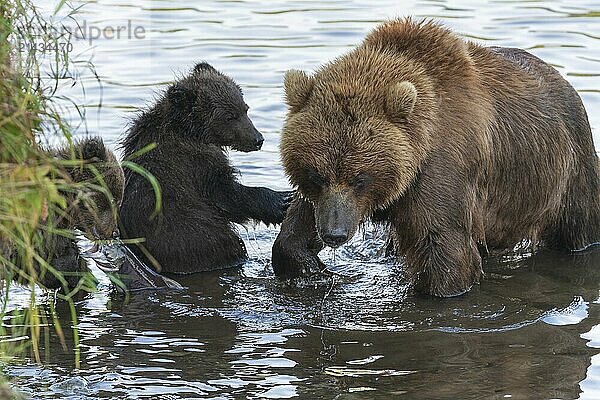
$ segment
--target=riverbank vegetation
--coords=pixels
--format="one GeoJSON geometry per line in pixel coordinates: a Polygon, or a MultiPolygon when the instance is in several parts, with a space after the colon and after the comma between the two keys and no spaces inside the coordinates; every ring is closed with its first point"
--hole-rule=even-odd
{"type": "Polygon", "coordinates": [[[61,118],[56,98],[63,79],[74,80],[70,72],[71,62],[67,36],[56,37],[45,29],[48,25],[29,0],[3,0],[0,4],[0,258],[1,288],[0,319],[0,365],[25,356],[39,363],[45,358],[41,348],[48,352],[49,334],[56,334],[66,349],[64,329],[73,331],[68,336],[73,343],[75,368],[79,365],[77,322],[73,298],[78,292],[95,290],[93,277],[83,277],[76,288],[59,291],[46,292],[41,301],[39,294],[43,289],[39,283],[41,275],[51,274],[62,283],[65,278],[46,261],[44,249],[45,241],[50,234],[72,237],[72,233],[57,228],[55,221],[67,211],[66,193],[78,193],[86,183],[77,183],[70,180],[63,171],[65,166],[84,165],[73,152],[71,160],[58,160],[43,148],[49,142],[73,143],[70,125],[61,118]],[[27,286],[30,294],[28,304],[11,305],[10,286],[16,283],[27,286]],[[53,308],[57,297],[66,302],[71,310],[71,321],[59,321],[53,308]]]}

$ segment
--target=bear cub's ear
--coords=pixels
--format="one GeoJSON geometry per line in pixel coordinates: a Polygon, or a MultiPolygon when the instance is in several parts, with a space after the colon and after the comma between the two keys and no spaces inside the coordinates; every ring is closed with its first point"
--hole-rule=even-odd
{"type": "Polygon", "coordinates": [[[315,82],[314,77],[308,76],[305,72],[297,70],[290,70],[286,72],[284,79],[284,85],[286,102],[289,106],[291,111],[294,112],[299,111],[307,102],[313,89],[315,82]]]}
{"type": "Polygon", "coordinates": [[[196,64],[194,68],[194,72],[198,73],[199,72],[217,72],[216,69],[206,62],[200,62],[196,64]]]}
{"type": "Polygon", "coordinates": [[[405,121],[410,115],[417,99],[417,91],[414,85],[408,81],[402,81],[404,82],[397,83],[391,86],[388,90],[386,98],[386,111],[388,115],[392,120],[405,121]]]}
{"type": "Polygon", "coordinates": [[[194,94],[193,90],[179,83],[175,83],[167,89],[166,96],[170,103],[178,109],[178,111],[182,111],[186,112],[193,106],[196,99],[196,95],[194,94]]]}

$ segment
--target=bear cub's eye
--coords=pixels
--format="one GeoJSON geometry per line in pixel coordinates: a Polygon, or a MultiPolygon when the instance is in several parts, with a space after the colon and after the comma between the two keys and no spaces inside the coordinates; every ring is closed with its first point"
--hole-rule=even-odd
{"type": "Polygon", "coordinates": [[[370,175],[366,173],[361,173],[353,178],[349,183],[356,191],[360,192],[366,189],[373,181],[373,177],[370,175]]]}
{"type": "Polygon", "coordinates": [[[237,120],[241,117],[246,114],[249,108],[247,104],[244,103],[240,108],[241,108],[241,112],[238,111],[240,110],[234,111],[225,111],[224,119],[229,122],[237,120]]]}

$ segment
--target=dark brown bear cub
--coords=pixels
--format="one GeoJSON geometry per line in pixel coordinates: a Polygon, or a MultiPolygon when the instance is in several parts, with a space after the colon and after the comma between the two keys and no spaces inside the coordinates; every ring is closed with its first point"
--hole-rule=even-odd
{"type": "Polygon", "coordinates": [[[274,273],[284,277],[296,276],[322,266],[316,254],[326,245],[337,248],[351,238],[360,224],[370,218],[389,227],[397,255],[404,257],[407,275],[419,290],[438,296],[454,296],[468,291],[482,276],[482,255],[509,250],[524,243],[574,251],[600,240],[600,171],[587,116],[578,94],[552,67],[522,49],[488,48],[462,40],[434,22],[414,22],[409,19],[388,22],[377,28],[354,50],[318,70],[312,77],[298,71],[289,71],[284,82],[289,111],[282,135],[281,150],[284,168],[301,195],[292,204],[273,248],[274,273]]]}
{"type": "Polygon", "coordinates": [[[230,164],[224,148],[228,147],[245,152],[260,150],[264,139],[249,119],[241,90],[235,82],[206,63],[199,63],[191,74],[175,82],[155,104],[136,119],[123,142],[124,158],[129,157],[151,143],[156,143],[156,148],[136,158],[134,162],[152,173],[159,183],[162,191],[162,210],[155,216],[155,194],[147,179],[129,170],[125,170],[126,178],[124,201],[121,207],[122,235],[127,238],[145,238],[144,243],[131,247],[138,255],[155,264],[164,272],[177,273],[190,273],[231,267],[243,263],[247,257],[244,243],[233,228],[233,224],[255,220],[270,224],[279,223],[283,220],[290,197],[290,192],[278,192],[262,187],[245,187],[236,180],[236,171],[230,164]]]}

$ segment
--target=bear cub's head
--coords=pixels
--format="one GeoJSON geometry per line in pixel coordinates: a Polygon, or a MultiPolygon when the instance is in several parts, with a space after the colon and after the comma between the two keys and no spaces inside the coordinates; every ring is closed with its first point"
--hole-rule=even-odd
{"type": "Polygon", "coordinates": [[[111,239],[118,228],[117,211],[123,197],[124,183],[124,175],[120,164],[113,153],[107,149],[101,138],[87,138],[74,143],[72,147],[65,147],[53,152],[55,156],[62,160],[77,161],[73,166],[70,162],[64,167],[65,178],[73,183],[79,184],[76,190],[70,189],[63,193],[67,201],[68,208],[66,213],[60,217],[58,225],[63,228],[77,228],[83,231],[86,236],[101,239],[111,239]]]}
{"type": "Polygon", "coordinates": [[[245,103],[240,87],[229,77],[221,73],[205,62],[196,65],[192,73],[174,83],[167,91],[166,95],[168,116],[172,131],[179,134],[186,134],[205,143],[234,149],[245,152],[260,150],[262,146],[264,139],[260,132],[255,128],[247,113],[249,106],[245,103]]]}

